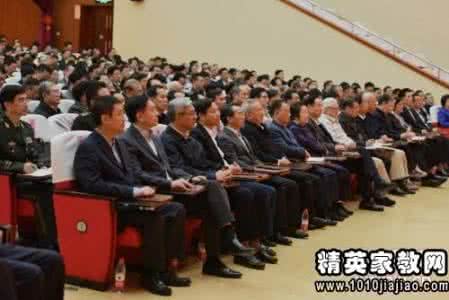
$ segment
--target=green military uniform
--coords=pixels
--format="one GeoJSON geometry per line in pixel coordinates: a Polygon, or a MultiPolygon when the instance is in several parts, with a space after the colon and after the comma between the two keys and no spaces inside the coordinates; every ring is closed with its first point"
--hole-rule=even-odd
{"type": "MultiPolygon", "coordinates": [[[[41,143],[34,138],[34,130],[29,124],[22,121],[16,127],[7,116],[3,115],[0,118],[0,171],[11,173],[20,174],[24,173],[24,166],[26,162],[31,162],[35,164],[39,167],[48,166],[49,162],[49,157],[45,158],[42,156],[48,156],[48,153],[45,154],[41,143]]],[[[53,188],[50,181],[35,182],[16,177],[14,181],[18,197],[21,198],[32,199],[36,202],[41,223],[41,231],[44,235],[44,246],[56,246],[56,229],[52,198],[53,188]]]]}
{"type": "Polygon", "coordinates": [[[16,126],[4,115],[0,117],[0,170],[3,171],[18,173],[23,173],[24,164],[28,161],[33,162],[33,159],[38,159],[35,157],[35,145],[34,132],[32,128],[29,124],[22,121],[16,126]]]}

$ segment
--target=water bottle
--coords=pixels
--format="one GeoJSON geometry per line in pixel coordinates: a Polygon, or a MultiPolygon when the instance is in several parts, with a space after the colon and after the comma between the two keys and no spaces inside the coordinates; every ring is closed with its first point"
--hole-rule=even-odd
{"type": "Polygon", "coordinates": [[[125,288],[126,274],[126,269],[125,260],[122,256],[122,258],[120,258],[116,266],[115,272],[115,276],[114,291],[117,292],[124,292],[125,288]]]}
{"type": "Polygon", "coordinates": [[[309,221],[309,214],[308,209],[304,209],[304,210],[301,217],[301,224],[300,228],[304,233],[308,231],[309,221]]]}

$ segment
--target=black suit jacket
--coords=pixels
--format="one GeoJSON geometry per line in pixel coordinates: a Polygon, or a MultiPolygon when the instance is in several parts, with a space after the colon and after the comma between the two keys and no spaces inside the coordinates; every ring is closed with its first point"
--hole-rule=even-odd
{"type": "Polygon", "coordinates": [[[350,116],[343,112],[342,112],[339,117],[339,121],[346,134],[352,139],[355,141],[358,146],[366,146],[366,141],[370,139],[369,138],[368,134],[365,129],[362,125],[359,118],[354,118],[350,116]]]}
{"type": "Polygon", "coordinates": [[[310,129],[310,130],[318,141],[320,142],[320,144],[324,146],[329,154],[335,154],[335,146],[336,144],[329,132],[328,132],[322,124],[318,125],[314,120],[309,120],[308,124],[307,125],[310,129]]]}
{"type": "Polygon", "coordinates": [[[58,107],[56,110],[53,109],[48,105],[44,102],[42,100],[39,105],[37,107],[34,112],[34,114],[38,114],[43,116],[47,118],[52,117],[50,116],[56,115],[61,113],[61,111],[58,107]]]}
{"type": "Polygon", "coordinates": [[[93,131],[95,130],[96,126],[93,116],[89,111],[88,113],[84,113],[79,115],[74,121],[71,129],[72,131],[76,130],[93,131]]]}
{"type": "Polygon", "coordinates": [[[215,145],[210,135],[206,130],[204,126],[198,123],[196,127],[192,129],[191,134],[192,138],[196,139],[203,147],[205,155],[203,158],[206,162],[209,168],[216,169],[220,169],[224,167],[224,163],[222,158],[215,145]]]}
{"type": "Polygon", "coordinates": [[[209,179],[215,179],[215,174],[217,169],[212,168],[205,159],[206,155],[202,145],[195,139],[190,136],[186,138],[183,136],[170,126],[168,126],[161,136],[161,140],[163,144],[170,163],[171,167],[181,169],[194,176],[205,176],[209,179]]]}
{"type": "Polygon", "coordinates": [[[374,112],[367,114],[367,124],[369,132],[370,138],[377,139],[384,135],[385,135],[395,140],[400,140],[400,136],[401,132],[395,129],[392,123],[392,119],[388,117],[386,113],[379,109],[377,109],[374,112]]]}
{"type": "Polygon", "coordinates": [[[283,153],[275,146],[272,140],[271,133],[265,125],[263,124],[259,126],[250,122],[246,122],[244,128],[242,128],[241,132],[247,139],[250,143],[253,149],[255,154],[260,161],[271,163],[275,163],[283,157],[283,153]]]}
{"type": "Polygon", "coordinates": [[[129,152],[132,161],[136,161],[135,172],[140,181],[147,185],[155,186],[164,191],[169,191],[171,188],[171,180],[167,180],[167,174],[173,179],[182,178],[189,178],[193,176],[191,175],[181,169],[175,168],[171,168],[169,161],[162,143],[159,138],[155,136],[152,138],[156,148],[157,154],[153,152],[148,143],[139,131],[134,125],[131,125],[125,133],[119,138],[126,146],[129,152]]]}
{"type": "Polygon", "coordinates": [[[74,164],[74,169],[75,177],[81,191],[101,195],[118,197],[122,199],[130,200],[133,199],[133,188],[140,185],[140,181],[136,178],[134,170],[134,163],[131,159],[126,147],[121,140],[116,140],[117,148],[122,162],[120,165],[113,153],[112,148],[104,138],[97,131],[93,131],[80,145],[75,155],[74,164]]]}
{"type": "Polygon", "coordinates": [[[245,146],[234,132],[226,127],[225,127],[223,131],[218,138],[218,143],[220,147],[224,153],[226,161],[230,163],[236,162],[243,168],[249,168],[259,163],[260,163],[255,154],[249,142],[244,135],[241,136],[244,141],[245,141],[246,147],[245,146]]]}
{"type": "Polygon", "coordinates": [[[419,133],[419,134],[424,130],[431,130],[431,128],[429,128],[429,125],[422,122],[418,115],[418,113],[412,109],[408,108],[409,107],[404,107],[404,109],[401,115],[407,123],[411,125],[414,132],[419,133]]]}

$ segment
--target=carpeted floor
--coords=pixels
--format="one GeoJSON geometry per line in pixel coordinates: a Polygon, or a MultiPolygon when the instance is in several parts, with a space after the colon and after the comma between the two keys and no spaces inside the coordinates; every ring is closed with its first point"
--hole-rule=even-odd
{"type": "MultiPolygon", "coordinates": [[[[194,282],[191,288],[175,288],[171,299],[196,300],[213,300],[252,299],[257,300],[280,299],[286,300],[309,299],[353,299],[379,297],[376,293],[366,294],[329,293],[321,294],[315,292],[314,281],[321,279],[315,270],[315,252],[321,248],[329,248],[346,249],[351,248],[374,249],[383,248],[387,249],[410,248],[424,249],[429,248],[436,248],[449,249],[449,219],[448,215],[449,205],[449,184],[437,189],[422,188],[417,195],[400,198],[396,197],[397,203],[396,208],[387,208],[384,213],[377,213],[362,211],[358,211],[351,217],[334,228],[312,231],[309,240],[295,240],[292,247],[276,246],[280,262],[276,265],[267,265],[265,271],[250,270],[231,264],[231,257],[224,258],[230,266],[243,272],[245,276],[240,280],[226,280],[202,275],[200,263],[195,262],[182,271],[182,275],[190,276],[194,282]]],[[[111,292],[104,293],[75,287],[67,287],[66,294],[66,300],[99,300],[128,299],[132,300],[149,299],[158,297],[131,285],[124,294],[118,294],[111,292]]],[[[398,296],[390,295],[383,295],[381,299],[420,299],[424,296],[428,299],[448,299],[449,293],[404,294],[398,296]]],[[[449,280],[447,276],[438,279],[443,280],[449,280]]]]}

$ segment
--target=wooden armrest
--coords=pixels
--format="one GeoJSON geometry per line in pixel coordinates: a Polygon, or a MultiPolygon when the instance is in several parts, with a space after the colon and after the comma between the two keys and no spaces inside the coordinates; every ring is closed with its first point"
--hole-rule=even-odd
{"type": "Polygon", "coordinates": [[[77,191],[69,190],[64,190],[56,189],[55,191],[54,189],[54,194],[58,194],[63,195],[78,197],[87,198],[91,198],[97,200],[116,201],[117,199],[117,197],[107,196],[95,194],[91,194],[77,191]]]}

